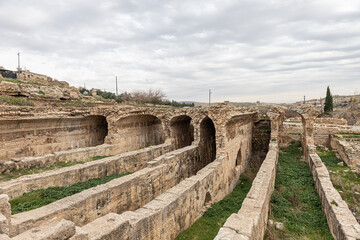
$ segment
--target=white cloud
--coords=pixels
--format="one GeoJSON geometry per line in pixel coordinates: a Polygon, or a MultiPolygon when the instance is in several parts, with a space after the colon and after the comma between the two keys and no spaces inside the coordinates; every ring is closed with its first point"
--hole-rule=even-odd
{"type": "Polygon", "coordinates": [[[360,2],[356,0],[295,0],[291,1],[279,0],[266,1],[262,0],[202,0],[198,1],[182,0],[171,1],[159,0],[148,1],[132,0],[117,1],[113,0],[98,1],[90,0],[58,1],[30,0],[20,0],[8,1],[0,0],[0,65],[13,69],[17,66],[17,51],[22,53],[22,65],[35,72],[43,73],[61,80],[67,81],[74,86],[82,86],[86,81],[86,86],[114,91],[115,87],[114,81],[116,74],[120,81],[120,87],[124,92],[135,89],[162,88],[170,99],[183,100],[206,101],[208,88],[213,90],[212,100],[287,102],[300,100],[305,95],[309,98],[317,98],[325,94],[326,86],[330,84],[333,94],[347,94],[359,90],[360,44],[360,2]]]}

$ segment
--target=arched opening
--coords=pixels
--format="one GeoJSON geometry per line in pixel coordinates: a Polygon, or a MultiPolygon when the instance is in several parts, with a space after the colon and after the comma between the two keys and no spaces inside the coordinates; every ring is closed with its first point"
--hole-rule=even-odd
{"type": "Polygon", "coordinates": [[[175,149],[183,148],[183,147],[191,145],[194,139],[194,128],[191,124],[191,119],[189,116],[185,115],[180,115],[182,116],[177,116],[171,119],[170,123],[171,135],[171,136],[174,140],[174,145],[175,149]]]}
{"type": "Polygon", "coordinates": [[[211,196],[209,192],[207,192],[205,197],[204,206],[209,207],[211,206],[212,200],[211,196]]]}
{"type": "Polygon", "coordinates": [[[96,146],[104,143],[105,138],[108,134],[108,124],[106,118],[103,116],[97,116],[93,115],[95,116],[89,116],[84,118],[83,123],[82,125],[86,125],[89,133],[87,141],[88,141],[88,146],[96,146]]]}
{"type": "Polygon", "coordinates": [[[239,149],[237,155],[236,159],[235,166],[240,166],[241,165],[242,157],[241,149],[239,149]]]}
{"type": "Polygon", "coordinates": [[[120,145],[119,147],[121,148],[120,152],[124,152],[131,151],[150,146],[159,144],[164,143],[165,139],[164,131],[160,119],[153,115],[144,114],[142,115],[134,115],[122,118],[116,122],[116,126],[118,129],[118,133],[116,137],[116,141],[113,143],[120,145]]]}
{"type": "Polygon", "coordinates": [[[200,161],[196,169],[199,170],[214,160],[215,160],[216,156],[216,133],[214,124],[212,120],[208,117],[207,117],[202,120],[202,121],[200,125],[200,134],[199,149],[200,161]]]}
{"type": "Polygon", "coordinates": [[[105,116],[95,115],[84,117],[71,117],[57,118],[35,119],[3,120],[0,121],[0,159],[9,160],[15,157],[38,156],[55,152],[64,151],[72,149],[96,146],[104,143],[104,140],[108,133],[108,124],[105,116]]]}

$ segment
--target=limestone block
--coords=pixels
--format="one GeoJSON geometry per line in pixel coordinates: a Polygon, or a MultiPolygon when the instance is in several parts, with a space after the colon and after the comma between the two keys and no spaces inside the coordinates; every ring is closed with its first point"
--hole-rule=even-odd
{"type": "Polygon", "coordinates": [[[59,99],[64,97],[64,95],[61,89],[57,87],[43,86],[41,86],[40,89],[42,91],[45,93],[44,97],[49,98],[59,99]]]}
{"type": "Polygon", "coordinates": [[[11,239],[8,235],[4,234],[0,234],[0,240],[11,240],[11,239]]]}
{"type": "Polygon", "coordinates": [[[9,219],[7,218],[2,214],[0,214],[0,234],[2,233],[7,235],[8,233],[9,235],[9,219]]]}
{"type": "Polygon", "coordinates": [[[76,226],[76,231],[75,235],[74,235],[68,240],[89,240],[89,238],[88,233],[83,230],[80,227],[76,226]]]}
{"type": "Polygon", "coordinates": [[[38,97],[42,95],[40,94],[39,93],[40,90],[39,87],[33,85],[27,84],[18,84],[18,85],[20,89],[21,95],[24,95],[30,97],[30,96],[34,97],[38,97]]]}
{"type": "Polygon", "coordinates": [[[130,220],[123,216],[114,213],[110,213],[102,217],[98,218],[90,223],[82,227],[82,231],[88,234],[88,239],[91,240],[110,239],[125,240],[129,236],[129,232],[130,226],[129,221],[130,220]]]}
{"type": "Polygon", "coordinates": [[[29,230],[12,238],[12,240],[64,240],[68,239],[74,235],[75,235],[76,230],[75,229],[75,225],[73,222],[62,219],[58,219],[56,218],[46,222],[40,226],[29,230]]]}
{"type": "Polygon", "coordinates": [[[11,214],[11,207],[9,201],[9,197],[5,194],[0,194],[0,213],[4,215],[6,218],[10,218],[11,214]]]}
{"type": "Polygon", "coordinates": [[[227,227],[222,227],[219,231],[217,235],[214,239],[215,240],[250,240],[250,238],[249,237],[238,233],[232,229],[226,228],[227,227]]]}
{"type": "Polygon", "coordinates": [[[0,83],[0,93],[4,94],[5,95],[17,95],[21,91],[18,84],[10,82],[2,81],[0,83]]]}

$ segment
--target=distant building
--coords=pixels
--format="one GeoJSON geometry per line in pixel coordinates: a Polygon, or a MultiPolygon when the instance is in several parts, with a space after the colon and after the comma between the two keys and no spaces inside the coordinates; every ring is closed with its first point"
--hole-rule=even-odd
{"type": "Polygon", "coordinates": [[[0,77],[6,78],[10,78],[15,79],[17,78],[16,72],[12,71],[13,70],[8,70],[1,66],[0,69],[0,77]]]}

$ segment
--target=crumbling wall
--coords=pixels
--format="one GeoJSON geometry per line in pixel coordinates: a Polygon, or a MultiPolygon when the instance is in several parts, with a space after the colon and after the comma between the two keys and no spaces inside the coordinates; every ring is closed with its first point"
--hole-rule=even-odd
{"type": "MultiPolygon", "coordinates": [[[[330,146],[330,134],[336,134],[342,132],[360,132],[351,126],[343,125],[320,124],[314,124],[314,141],[316,145],[330,146]]],[[[280,136],[279,141],[280,147],[284,147],[288,145],[292,141],[301,141],[302,137],[302,124],[290,123],[284,123],[280,129],[280,136]]]]}
{"type": "Polygon", "coordinates": [[[342,160],[350,167],[351,167],[355,168],[357,164],[360,164],[360,144],[358,141],[350,142],[352,141],[349,142],[343,138],[339,135],[330,135],[330,146],[338,152],[342,160]]]}
{"type": "Polygon", "coordinates": [[[237,167],[240,173],[244,172],[247,167],[249,166],[252,152],[252,148],[253,128],[254,124],[252,115],[246,115],[244,116],[237,116],[231,119],[226,125],[226,132],[224,144],[224,150],[228,157],[228,169],[234,169],[234,167],[237,167]]]}

